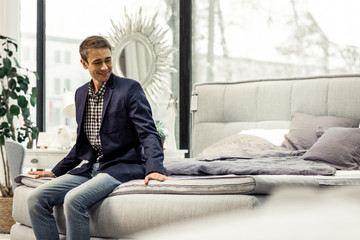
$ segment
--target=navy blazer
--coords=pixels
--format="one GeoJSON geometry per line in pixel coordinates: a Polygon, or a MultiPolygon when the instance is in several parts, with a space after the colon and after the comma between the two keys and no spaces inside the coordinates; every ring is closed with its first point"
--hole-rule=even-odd
{"type": "MultiPolygon", "coordinates": [[[[161,140],[152,117],[152,113],[150,105],[141,86],[137,81],[116,76],[112,73],[107,83],[104,98],[102,116],[100,130],[100,136],[103,154],[103,158],[100,161],[99,172],[109,174],[122,182],[124,182],[134,179],[143,179],[149,172],[158,172],[164,174],[163,162],[164,156],[161,147],[161,140]]],[[[58,163],[51,171],[58,177],[68,172],[76,175],[88,171],[96,160],[96,152],[91,146],[84,131],[84,118],[89,86],[89,82],[77,89],[75,95],[77,130],[77,138],[75,144],[67,156],[58,163]],[[89,161],[80,167],[76,168],[83,160],[89,161]]]]}

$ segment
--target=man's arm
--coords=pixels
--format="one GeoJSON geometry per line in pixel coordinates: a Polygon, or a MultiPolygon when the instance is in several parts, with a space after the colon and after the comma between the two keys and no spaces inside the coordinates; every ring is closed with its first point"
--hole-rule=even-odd
{"type": "MultiPolygon", "coordinates": [[[[129,116],[135,127],[140,141],[144,149],[144,153],[146,160],[146,169],[145,174],[148,175],[155,172],[165,176],[165,171],[163,165],[164,155],[161,146],[161,139],[156,128],[152,115],[151,108],[149,103],[144,92],[139,83],[134,81],[134,83],[127,93],[128,95],[127,105],[128,105],[129,116]]],[[[154,179],[158,179],[155,176],[154,179]]]]}

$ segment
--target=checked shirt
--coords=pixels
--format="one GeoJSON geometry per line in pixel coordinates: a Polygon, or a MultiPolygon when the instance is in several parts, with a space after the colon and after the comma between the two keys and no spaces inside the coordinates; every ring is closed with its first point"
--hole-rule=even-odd
{"type": "Polygon", "coordinates": [[[94,85],[92,80],[89,85],[88,99],[86,104],[84,124],[85,129],[85,133],[91,145],[97,152],[97,163],[103,156],[101,142],[99,133],[101,124],[101,119],[103,107],[104,94],[106,89],[106,82],[104,82],[98,91],[94,94],[94,85]]]}

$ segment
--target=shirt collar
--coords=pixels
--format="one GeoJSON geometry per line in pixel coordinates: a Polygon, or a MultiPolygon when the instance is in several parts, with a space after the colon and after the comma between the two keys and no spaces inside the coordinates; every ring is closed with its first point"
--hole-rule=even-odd
{"type": "Polygon", "coordinates": [[[104,95],[106,88],[106,83],[108,82],[103,82],[103,83],[100,88],[96,93],[95,95],[94,90],[94,84],[92,80],[91,79],[89,86],[89,96],[92,97],[97,97],[104,96],[104,95]]]}

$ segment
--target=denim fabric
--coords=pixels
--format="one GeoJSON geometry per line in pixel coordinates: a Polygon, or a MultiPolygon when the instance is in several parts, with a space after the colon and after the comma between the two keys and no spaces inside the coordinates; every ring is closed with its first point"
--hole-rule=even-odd
{"type": "Polygon", "coordinates": [[[59,234],[53,214],[53,206],[63,204],[66,222],[66,239],[71,240],[75,240],[90,239],[90,233],[88,209],[92,205],[108,196],[121,182],[113,177],[106,173],[98,173],[98,164],[94,164],[90,171],[81,175],[76,175],[66,174],[38,187],[33,190],[27,200],[29,209],[29,213],[35,236],[39,240],[59,239],[59,234]]]}

